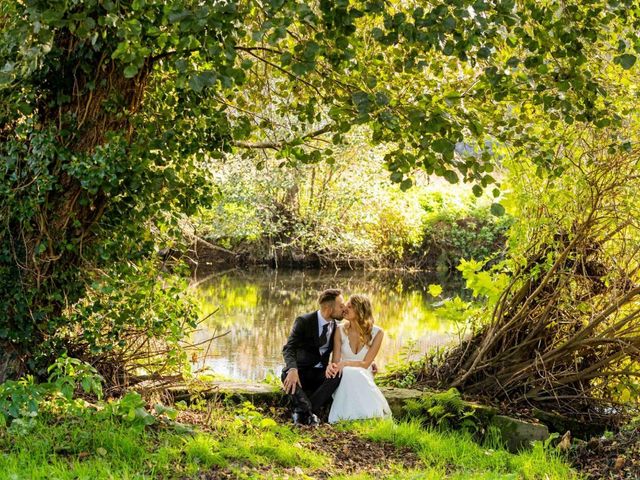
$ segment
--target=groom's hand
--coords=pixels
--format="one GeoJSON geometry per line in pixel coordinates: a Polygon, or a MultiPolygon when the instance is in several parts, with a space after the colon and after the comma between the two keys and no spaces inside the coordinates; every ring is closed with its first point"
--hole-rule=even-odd
{"type": "Polygon", "coordinates": [[[327,368],[326,371],[326,375],[325,373],[326,378],[334,378],[338,372],[337,365],[336,363],[330,363],[327,368]]]}
{"type": "Polygon", "coordinates": [[[285,392],[289,394],[295,394],[296,387],[302,387],[300,381],[297,369],[292,367],[287,373],[283,383],[285,392]]]}

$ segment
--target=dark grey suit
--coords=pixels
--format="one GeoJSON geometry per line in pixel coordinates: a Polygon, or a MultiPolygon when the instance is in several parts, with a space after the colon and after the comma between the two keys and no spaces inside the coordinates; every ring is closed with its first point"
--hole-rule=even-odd
{"type": "Polygon", "coordinates": [[[297,368],[302,388],[297,388],[295,394],[290,395],[294,408],[294,412],[307,416],[313,413],[318,415],[321,408],[327,403],[338,386],[341,378],[337,377],[330,379],[325,379],[325,371],[328,364],[333,345],[333,337],[336,331],[335,324],[329,341],[329,348],[322,356],[320,352],[320,338],[318,326],[318,312],[314,312],[296,317],[292,330],[282,351],[285,362],[285,367],[282,374],[282,382],[290,368],[297,368]],[[316,367],[319,363],[323,367],[316,367]]]}

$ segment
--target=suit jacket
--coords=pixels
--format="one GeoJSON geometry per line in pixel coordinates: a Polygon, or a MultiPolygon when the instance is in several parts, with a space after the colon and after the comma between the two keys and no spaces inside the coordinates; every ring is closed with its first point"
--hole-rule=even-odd
{"type": "Polygon", "coordinates": [[[283,355],[285,362],[285,371],[291,368],[311,368],[320,363],[324,366],[328,365],[330,356],[333,346],[333,337],[336,331],[335,324],[331,336],[328,349],[322,357],[319,350],[320,342],[318,327],[318,315],[317,311],[297,317],[287,341],[282,350],[283,355]]]}

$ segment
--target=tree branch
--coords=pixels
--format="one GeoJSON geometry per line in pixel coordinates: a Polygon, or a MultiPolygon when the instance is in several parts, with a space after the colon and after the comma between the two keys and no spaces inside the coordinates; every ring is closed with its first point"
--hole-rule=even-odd
{"type": "MultiPolygon", "coordinates": [[[[294,140],[283,141],[273,141],[255,142],[235,141],[231,144],[236,147],[250,149],[269,149],[278,150],[293,143],[298,139],[292,139],[294,140]]],[[[299,137],[299,140],[303,140],[313,139],[331,130],[333,126],[332,124],[328,124],[323,127],[315,131],[307,133],[301,137],[299,137]]]]}

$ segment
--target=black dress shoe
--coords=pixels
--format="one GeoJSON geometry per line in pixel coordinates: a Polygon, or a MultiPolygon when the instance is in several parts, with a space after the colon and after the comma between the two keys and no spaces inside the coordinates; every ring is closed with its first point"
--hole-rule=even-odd
{"type": "Polygon", "coordinates": [[[316,427],[320,425],[320,419],[315,414],[311,414],[309,417],[308,422],[309,425],[314,426],[316,427]]]}
{"type": "Polygon", "coordinates": [[[293,412],[292,418],[294,425],[305,425],[309,424],[309,417],[302,413],[293,412]]]}

